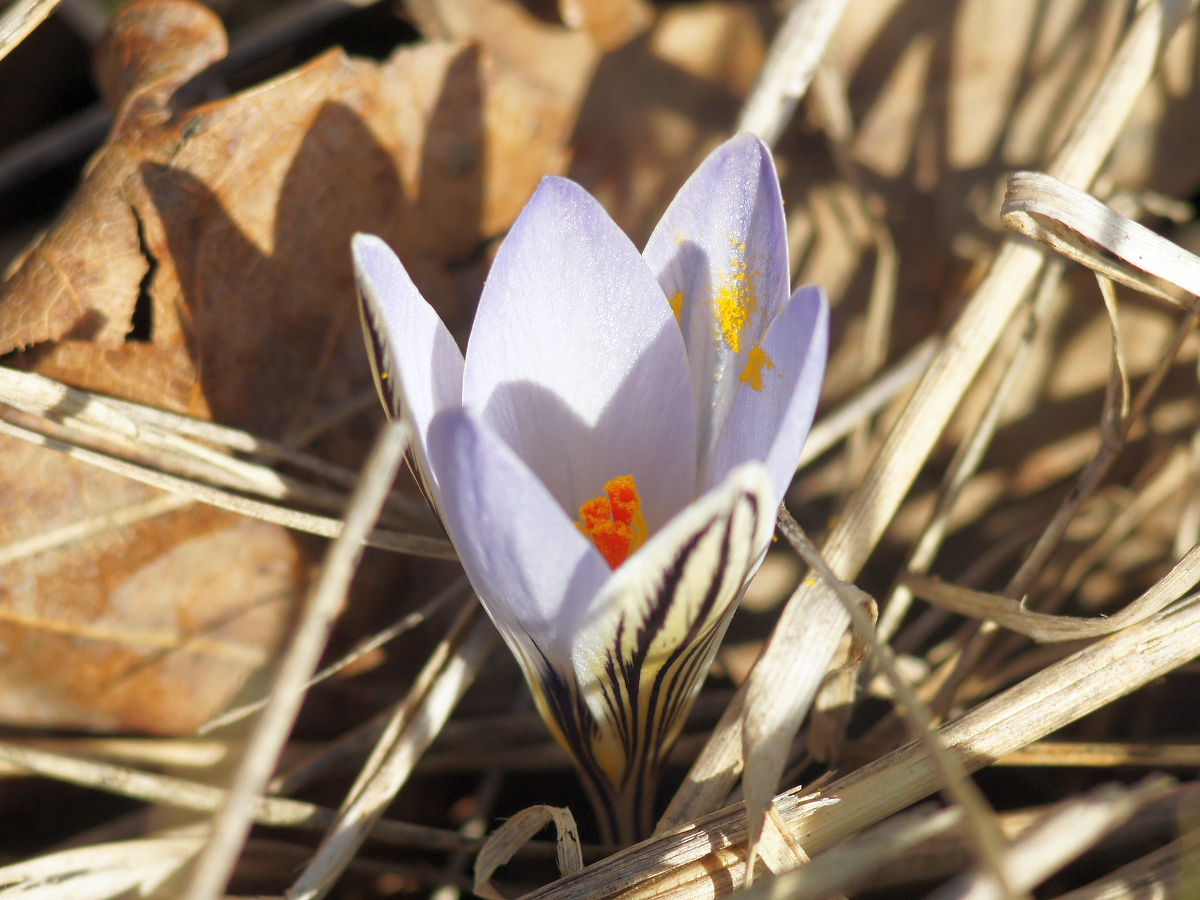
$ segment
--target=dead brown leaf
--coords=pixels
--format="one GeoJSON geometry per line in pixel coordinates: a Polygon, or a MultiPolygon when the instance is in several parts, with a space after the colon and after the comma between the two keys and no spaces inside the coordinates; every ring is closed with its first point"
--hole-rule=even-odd
{"type": "MultiPolygon", "coordinates": [[[[481,280],[485,243],[506,230],[543,175],[566,166],[566,145],[595,55],[590,37],[544,26],[513,7],[503,7],[512,24],[497,48],[469,41],[426,42],[401,48],[383,63],[352,58],[335,49],[270,82],[226,99],[195,105],[218,85],[214,67],[228,47],[219,19],[204,6],[184,0],[138,0],[121,9],[97,51],[97,78],[116,119],[109,139],[88,165],[77,194],[56,223],[16,261],[0,290],[0,353],[21,349],[20,364],[71,384],[285,438],[322,411],[360,394],[371,384],[355,314],[348,239],[356,230],[378,233],[397,249],[419,286],[452,327],[466,325],[481,280]],[[524,40],[524,53],[511,53],[514,35],[524,40]]],[[[0,685],[0,720],[62,726],[188,732],[212,715],[274,650],[305,579],[305,556],[282,530],[197,505],[13,562],[4,568],[0,636],[7,664],[0,685]]],[[[144,502],[155,492],[43,450],[5,442],[0,491],[8,511],[0,539],[13,541],[144,502]]]]}
{"type": "MultiPolygon", "coordinates": [[[[192,506],[136,524],[106,530],[82,541],[19,559],[3,567],[3,599],[0,603],[0,645],[6,663],[0,669],[0,718],[8,723],[185,734],[221,708],[251,672],[269,659],[287,623],[293,599],[303,583],[302,558],[283,530],[203,506],[192,506]]],[[[126,509],[156,496],[155,490],[13,438],[0,439],[6,469],[0,481],[0,500],[6,512],[0,531],[3,543],[126,509]]]]}
{"type": "MultiPolygon", "coordinates": [[[[187,347],[171,366],[185,377],[146,384],[138,398],[277,436],[295,414],[297,398],[344,399],[366,376],[353,311],[348,239],[356,229],[380,234],[398,249],[420,287],[452,322],[462,318],[460,292],[448,268],[471,258],[483,241],[505,230],[544,173],[561,169],[575,103],[486,49],[462,43],[432,42],[401,49],[383,64],[348,57],[336,49],[271,82],[219,102],[192,108],[186,103],[226,48],[219,21],[203,7],[181,0],[144,0],[124,8],[99,51],[98,68],[105,95],[117,105],[117,120],[108,143],[91,162],[77,196],[58,223],[24,255],[0,293],[0,352],[53,340],[85,340],[99,352],[141,338],[160,348],[187,347]]],[[[37,359],[37,371],[105,391],[111,379],[78,364],[78,350],[54,349],[37,359]]],[[[109,376],[127,365],[141,372],[145,359],[124,360],[105,355],[109,376]]]]}

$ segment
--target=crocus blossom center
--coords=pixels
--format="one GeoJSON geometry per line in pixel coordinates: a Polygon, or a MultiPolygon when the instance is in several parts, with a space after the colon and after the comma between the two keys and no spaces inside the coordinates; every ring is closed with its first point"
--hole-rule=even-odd
{"type": "Polygon", "coordinates": [[[641,509],[641,503],[633,475],[624,475],[605,483],[604,493],[584,503],[580,508],[577,526],[595,545],[610,566],[615,569],[625,561],[629,555],[644,543],[647,537],[647,527],[641,509]]]}

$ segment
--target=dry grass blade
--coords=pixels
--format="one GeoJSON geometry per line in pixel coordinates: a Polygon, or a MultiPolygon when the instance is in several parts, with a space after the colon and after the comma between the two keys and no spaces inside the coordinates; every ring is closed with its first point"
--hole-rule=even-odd
{"type": "Polygon", "coordinates": [[[476,603],[468,607],[440,647],[435,652],[388,725],[343,804],[338,817],[307,867],[287,893],[288,900],[311,900],[325,895],[351,860],[379,817],[412,772],[413,766],[444,725],[459,698],[473,680],[488,653],[494,648],[499,638],[489,620],[482,616],[476,603]]]}
{"type": "Polygon", "coordinates": [[[998,761],[995,765],[1018,766],[1075,766],[1102,767],[1125,766],[1163,767],[1200,767],[1200,745],[1153,744],[1139,745],[1105,742],[1073,743],[1040,741],[1012,753],[998,761]]]}
{"type": "Polygon", "coordinates": [[[1184,836],[1116,870],[1091,884],[1059,896],[1056,900],[1136,900],[1140,898],[1173,897],[1191,897],[1195,894],[1197,868],[1200,864],[1200,844],[1196,831],[1192,830],[1184,836]]]}
{"type": "Polygon", "coordinates": [[[753,89],[747,98],[734,131],[749,131],[758,135],[767,144],[773,146],[778,140],[808,86],[847,4],[847,0],[794,0],[777,35],[753,89]]]}
{"type": "Polygon", "coordinates": [[[1087,618],[1051,615],[1029,611],[1020,601],[944,583],[935,578],[910,573],[902,576],[902,581],[919,597],[942,608],[978,619],[995,621],[1002,626],[1041,642],[1056,642],[1098,637],[1115,632],[1142,621],[1162,610],[1200,582],[1200,545],[1197,545],[1151,588],[1119,612],[1107,617],[1087,618]]]}
{"type": "MultiPolygon", "coordinates": [[[[255,461],[237,458],[216,448],[284,462],[337,484],[350,487],[356,483],[357,473],[232,427],[78,389],[40,375],[0,367],[0,402],[64,428],[66,436],[98,440],[126,454],[151,459],[177,474],[195,471],[213,484],[278,500],[310,504],[340,513],[348,498],[344,494],[291,478],[255,461]]],[[[397,493],[389,494],[389,502],[411,514],[417,505],[397,493]]]]}
{"type": "Polygon", "coordinates": [[[155,891],[200,849],[202,837],[172,837],[93,845],[50,854],[0,868],[0,898],[22,898],[26,900],[66,898],[73,900],[104,900],[136,890],[138,896],[146,896],[155,891]]]}
{"type": "Polygon", "coordinates": [[[1105,835],[1128,820],[1143,803],[1167,792],[1172,784],[1167,778],[1149,778],[1131,789],[1108,785],[1095,789],[1081,797],[1066,802],[1028,830],[1007,849],[1004,861],[1006,884],[998,882],[992,873],[972,873],[951,881],[930,895],[930,900],[1003,900],[1011,895],[1011,890],[1028,891],[1083,853],[1105,835]]]}
{"type": "MultiPolygon", "coordinates": [[[[925,883],[959,874],[971,862],[959,831],[951,829],[933,836],[900,858],[886,864],[866,880],[866,890],[925,883]]],[[[1130,845],[1145,846],[1148,841],[1169,840],[1180,832],[1180,820],[1186,820],[1188,805],[1195,801],[1195,783],[1178,786],[1142,804],[1124,824],[1107,834],[1094,848],[1094,852],[1124,852],[1130,845]]],[[[1057,808],[1057,804],[1006,811],[997,817],[1008,842],[1016,840],[1057,808]]],[[[893,821],[915,815],[907,811],[865,832],[864,836],[880,828],[888,828],[893,821]]],[[[840,851],[840,845],[819,855],[816,861],[840,851]]],[[[857,845],[863,836],[857,836],[843,844],[849,846],[857,845]]]]}
{"type": "Polygon", "coordinates": [[[1123,438],[1123,426],[1129,418],[1130,388],[1128,369],[1118,316],[1115,292],[1111,280],[1101,275],[1096,276],[1109,321],[1110,331],[1110,378],[1107,386],[1100,424],[1102,438],[1105,443],[1121,444],[1123,438]]]}
{"type": "MultiPolygon", "coordinates": [[[[373,635],[356,646],[342,657],[316,673],[305,684],[306,690],[336,674],[362,658],[369,653],[425,621],[448,602],[462,596],[469,587],[467,580],[462,578],[440,593],[420,609],[405,616],[393,625],[373,635]]],[[[264,708],[271,699],[267,697],[228,711],[208,722],[199,730],[198,734],[205,734],[238,721],[264,708]]]]}
{"type": "MultiPolygon", "coordinates": [[[[337,519],[302,512],[274,504],[253,500],[236,494],[77,446],[0,420],[0,433],[64,453],[73,458],[160,489],[181,494],[195,500],[271,523],[330,538],[336,537],[342,531],[342,522],[337,519]]],[[[456,555],[449,541],[374,528],[367,537],[368,544],[397,552],[442,559],[455,559],[456,555]]]]}
{"type": "MultiPolygon", "coordinates": [[[[741,724],[741,755],[745,768],[743,787],[749,823],[750,847],[752,853],[761,834],[764,819],[783,773],[791,747],[793,732],[776,727],[779,715],[799,721],[807,710],[828,665],[827,659],[818,670],[819,659],[805,668],[790,692],[780,695],[778,681],[751,678],[746,696],[746,712],[741,724]]],[[[810,630],[796,630],[774,637],[777,646],[782,647],[786,641],[792,658],[803,658],[813,637],[810,630]]],[[[827,579],[821,579],[825,587],[837,599],[839,586],[827,579]]],[[[864,597],[856,589],[852,603],[861,603],[864,597]]],[[[805,584],[810,584],[814,580],[811,576],[805,584]]],[[[814,618],[814,625],[822,621],[814,618]]]]}
{"type": "Polygon", "coordinates": [[[71,755],[80,755],[147,765],[167,766],[186,769],[208,769],[228,759],[232,745],[220,740],[123,737],[67,737],[54,739],[34,738],[24,741],[13,739],[14,744],[71,755]]]}
{"type": "Polygon", "coordinates": [[[290,733],[311,677],[342,607],[364,547],[365,538],[377,518],[408,447],[410,429],[405,423],[386,422],[365,465],[359,486],[352,495],[343,530],[327,550],[322,569],[301,611],[300,619],[273,680],[268,703],[254,729],[207,844],[198,862],[185,896],[189,900],[212,900],[223,893],[253,820],[253,808],[273,770],[290,733]]]}
{"type": "Polygon", "coordinates": [[[1047,245],[1067,257],[1107,277],[1147,294],[1178,304],[1190,305],[1194,297],[1200,296],[1200,258],[1113,210],[1090,195],[1048,175],[1030,172],[1016,172],[1009,177],[1001,219],[1010,228],[1047,245]]]}
{"type": "MultiPolygon", "coordinates": [[[[1023,595],[1046,563],[1084,502],[1098,486],[1123,448],[1134,426],[1140,419],[1173,363],[1186,338],[1200,319],[1200,300],[1176,326],[1174,340],[1142,385],[1131,404],[1126,401],[1128,390],[1115,339],[1113,349],[1113,364],[1101,419],[1102,445],[1079,476],[1073,489],[1060,505],[1017,571],[1008,582],[1005,592],[1010,598],[1023,595]]],[[[1117,334],[1114,321],[1113,334],[1117,334]]]]}
{"type": "Polygon", "coordinates": [[[0,545],[0,566],[85,539],[91,536],[156,517],[191,504],[193,500],[185,495],[165,493],[143,502],[132,504],[79,520],[20,539],[0,545]]]}
{"type": "Polygon", "coordinates": [[[122,410],[113,407],[112,401],[68,386],[37,374],[24,372],[0,366],[0,401],[35,415],[44,416],[66,425],[90,426],[98,430],[109,430],[129,438],[136,438],[139,433],[138,423],[122,410]]]}
{"type": "MultiPolygon", "coordinates": [[[[1026,297],[1044,261],[1039,248],[1010,239],[1005,242],[984,278],[971,297],[821,550],[837,576],[853,579],[878,542],[956,408],[1020,302],[1026,297]]],[[[1100,82],[1049,171],[1068,182],[1087,187],[1100,168],[1154,71],[1169,38],[1195,3],[1148,2],[1138,11],[1100,82]]],[[[808,693],[808,673],[817,665],[827,668],[848,618],[831,592],[816,584],[801,588],[789,601],[747,684],[760,683],[759,693],[773,705],[797,690],[808,693]],[[813,635],[807,654],[792,654],[784,636],[799,633],[815,615],[828,618],[827,632],[813,635]]],[[[705,812],[714,798],[726,796],[741,769],[724,719],[695,765],[660,826],[685,822],[705,812]]],[[[794,735],[804,710],[784,700],[786,708],[771,710],[777,732],[794,735]]],[[[749,714],[745,706],[734,703],[724,718],[734,722],[749,714]]]]}
{"type": "Polygon", "coordinates": [[[894,366],[873,380],[851,399],[815,422],[807,438],[797,468],[804,467],[852,432],[915,382],[925,370],[940,344],[935,337],[923,341],[894,366]]]}
{"type": "MultiPolygon", "coordinates": [[[[940,743],[956,756],[967,771],[975,771],[1125,695],[1200,655],[1200,601],[1192,599],[1072,654],[977,707],[935,733],[940,743]]],[[[728,894],[744,883],[746,821],[744,809],[739,805],[713,814],[689,826],[632,847],[572,877],[528,895],[530,900],[576,900],[581,897],[632,900],[695,900],[728,894]]],[[[931,794],[940,786],[940,774],[922,743],[912,742],[836,781],[814,797],[803,797],[798,789],[777,796],[773,804],[795,839],[812,855],[931,794]]]]}
{"type": "MultiPolygon", "coordinates": [[[[943,746],[933,732],[933,718],[897,669],[893,653],[875,634],[874,624],[863,609],[864,604],[874,604],[861,590],[838,579],[785,507],[781,505],[778,522],[780,531],[800,556],[837,594],[853,623],[856,637],[869,648],[876,664],[888,678],[912,733],[923,745],[938,770],[947,796],[960,805],[965,813],[965,823],[980,865],[999,880],[1008,894],[1021,894],[1023,889],[1008,890],[1008,877],[1001,867],[1002,836],[995,822],[995,815],[981,792],[968,777],[958,759],[943,746]]],[[[755,804],[751,802],[749,770],[746,779],[746,809],[750,822],[751,854],[753,851],[755,804]]],[[[752,747],[745,749],[748,770],[752,747]]]]}
{"type": "MultiPolygon", "coordinates": [[[[121,766],[0,742],[0,762],[26,772],[172,808],[211,813],[221,808],[225,797],[224,789],[173,776],[155,774],[121,766]]],[[[259,797],[255,804],[254,821],[260,824],[278,827],[293,827],[313,830],[327,827],[335,819],[333,811],[307,802],[278,797],[259,797]]],[[[371,834],[374,838],[395,843],[444,850],[465,850],[475,848],[479,842],[465,839],[455,832],[391,820],[379,821],[371,834]]]]}
{"type": "Polygon", "coordinates": [[[491,883],[491,877],[498,868],[508,862],[519,848],[549,823],[553,823],[556,829],[557,863],[561,875],[573,875],[582,869],[582,856],[576,823],[569,809],[542,805],[538,805],[520,811],[510,818],[486,840],[476,859],[473,892],[489,900],[506,900],[491,883]]]}
{"type": "Polygon", "coordinates": [[[900,815],[865,831],[853,839],[795,870],[773,878],[768,878],[739,894],[741,900],[815,900],[852,891],[879,868],[901,857],[926,841],[945,834],[961,826],[963,819],[961,807],[938,810],[922,809],[900,815]]]}
{"type": "Polygon", "coordinates": [[[59,0],[16,0],[4,13],[0,20],[0,60],[7,56],[35,28],[51,14],[58,5],[59,0]]]}
{"type": "MultiPolygon", "coordinates": [[[[949,528],[950,516],[963,490],[978,468],[999,424],[1001,414],[1030,354],[1038,329],[1054,299],[1066,264],[1056,263],[1045,267],[1020,339],[1012,349],[1004,374],[994,391],[983,414],[966,440],[959,445],[943,479],[936,507],[909,557],[907,569],[912,572],[925,573],[933,562],[949,528]]],[[[911,601],[911,592],[901,583],[895,587],[881,611],[878,630],[881,641],[889,641],[907,612],[911,601]]]]}

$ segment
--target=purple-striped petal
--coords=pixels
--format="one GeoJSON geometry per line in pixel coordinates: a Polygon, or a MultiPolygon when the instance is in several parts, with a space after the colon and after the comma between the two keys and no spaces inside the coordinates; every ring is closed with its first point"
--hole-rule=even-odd
{"type": "Polygon", "coordinates": [[[769,543],[775,518],[770,477],[762,463],[749,463],[730,472],[726,481],[682,510],[615,571],[591,601],[586,617],[579,622],[568,664],[575,690],[555,693],[580,699],[557,706],[563,735],[590,735],[584,746],[574,750],[584,774],[605,802],[599,814],[613,816],[613,827],[623,820],[649,826],[648,814],[663,759],[679,731],[723,635],[736,602],[769,543]]]}
{"type": "Polygon", "coordinates": [[[745,133],[735,136],[709,155],[680,191],[657,226],[643,254],[677,312],[687,348],[695,392],[700,471],[704,468],[730,409],[751,349],[759,344],[766,329],[788,299],[790,277],[782,200],[771,152],[755,136],[745,133]]]}
{"type": "Polygon", "coordinates": [[[544,179],[499,250],[478,308],[467,354],[462,398],[527,463],[571,517],[612,478],[632,474],[641,490],[644,516],[652,532],[694,497],[695,488],[695,429],[691,381],[683,342],[658,282],[635,248],[594,199],[574,183],[554,177],[544,179]]]}
{"type": "MultiPolygon", "coordinates": [[[[617,712],[616,697],[626,694],[625,714],[636,710],[656,691],[666,710],[686,708],[717,647],[734,603],[771,538],[776,523],[770,479],[762,463],[748,463],[730,472],[724,482],[684,509],[625,562],[599,590],[577,632],[571,657],[585,699],[599,721],[610,721],[617,712]]],[[[660,729],[660,743],[679,724],[668,715],[668,720],[646,724],[660,729]]]]}

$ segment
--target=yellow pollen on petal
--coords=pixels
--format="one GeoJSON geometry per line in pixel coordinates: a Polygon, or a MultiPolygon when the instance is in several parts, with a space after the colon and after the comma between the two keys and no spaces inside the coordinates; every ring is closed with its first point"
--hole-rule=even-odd
{"type": "Polygon", "coordinates": [[[747,361],[739,377],[740,382],[748,384],[757,392],[762,390],[763,384],[763,371],[774,368],[774,363],[760,346],[754,346],[749,352],[747,361]]]}
{"type": "Polygon", "coordinates": [[[683,291],[678,291],[671,295],[669,302],[670,307],[677,321],[681,323],[683,300],[683,291]]]}
{"type": "Polygon", "coordinates": [[[648,533],[633,475],[626,475],[611,480],[605,484],[605,493],[585,502],[580,508],[579,519],[575,524],[596,546],[611,568],[616,568],[644,543],[648,533]]]}
{"type": "Polygon", "coordinates": [[[729,263],[728,269],[722,276],[721,283],[713,298],[715,318],[722,336],[731,350],[736,353],[740,350],[741,334],[757,307],[757,299],[753,287],[753,280],[759,273],[750,271],[744,255],[745,243],[730,238],[734,254],[729,263]]]}

